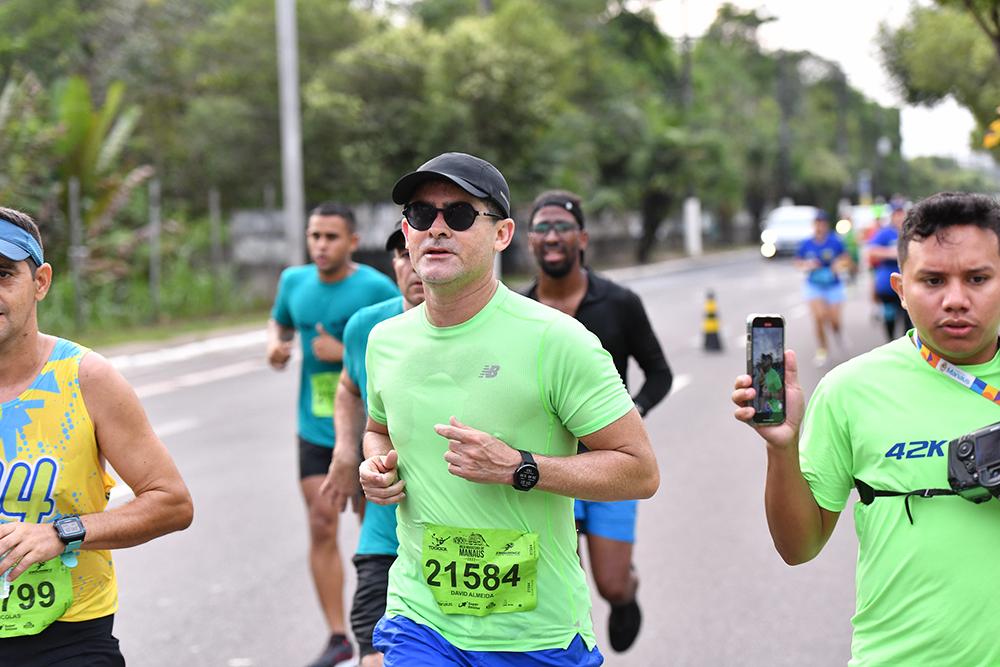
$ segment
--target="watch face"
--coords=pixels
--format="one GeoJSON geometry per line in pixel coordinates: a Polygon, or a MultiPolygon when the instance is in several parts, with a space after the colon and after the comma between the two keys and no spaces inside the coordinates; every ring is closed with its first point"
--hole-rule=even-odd
{"type": "Polygon", "coordinates": [[[517,470],[518,484],[521,488],[529,489],[537,484],[539,477],[537,467],[528,465],[524,465],[517,470]]]}
{"type": "Polygon", "coordinates": [[[85,530],[81,518],[74,516],[60,518],[55,523],[57,531],[61,539],[66,540],[72,540],[85,535],[85,530]]]}

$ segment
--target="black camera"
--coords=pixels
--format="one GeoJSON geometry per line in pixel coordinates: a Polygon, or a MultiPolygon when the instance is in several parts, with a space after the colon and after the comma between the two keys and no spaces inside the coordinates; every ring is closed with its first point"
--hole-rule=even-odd
{"type": "Polygon", "coordinates": [[[948,479],[951,487],[959,496],[976,503],[982,503],[993,497],[1000,499],[1000,421],[951,441],[948,448],[948,479]]]}

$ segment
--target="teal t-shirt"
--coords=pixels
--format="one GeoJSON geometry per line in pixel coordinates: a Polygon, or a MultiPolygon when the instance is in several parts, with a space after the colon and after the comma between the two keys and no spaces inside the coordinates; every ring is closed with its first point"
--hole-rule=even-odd
{"type": "MultiPolygon", "coordinates": [[[[399,475],[406,481],[406,498],[397,509],[399,554],[390,572],[387,615],[400,615],[432,628],[461,650],[524,651],[565,648],[578,633],[590,648],[596,644],[590,617],[590,594],[578,554],[572,498],[534,490],[522,493],[505,484],[478,484],[450,474],[443,457],[449,445],[432,428],[454,416],[467,425],[492,434],[512,447],[547,456],[575,456],[578,440],[607,426],[633,410],[633,404],[610,357],[597,338],[573,318],[513,292],[501,284],[488,304],[471,319],[457,326],[440,328],[430,324],[422,305],[376,326],[370,336],[367,355],[369,415],[386,426],[399,458],[399,475]],[[443,612],[435,600],[422,557],[424,527],[433,525],[478,530],[505,529],[538,535],[537,605],[533,610],[475,616],[443,612]]],[[[482,544],[482,534],[474,534],[466,544],[470,549],[482,544]]]]}
{"type": "Polygon", "coordinates": [[[286,268],[281,275],[271,317],[280,325],[297,330],[302,346],[302,358],[298,411],[298,434],[304,439],[316,445],[333,447],[335,440],[332,418],[334,393],[342,364],[319,361],[313,354],[312,341],[316,336],[316,324],[321,322],[330,334],[342,340],[344,327],[349,319],[358,309],[398,295],[398,290],[392,280],[372,267],[361,265],[349,276],[335,283],[321,283],[315,264],[286,268]]]}
{"type": "MultiPolygon", "coordinates": [[[[908,522],[903,497],[879,497],[869,506],[856,501],[854,515],[859,545],[851,665],[960,665],[964,667],[1000,665],[997,618],[1000,614],[1000,579],[995,570],[1000,551],[1000,500],[976,504],[956,496],[910,499],[914,525],[908,522]]],[[[1000,420],[1000,407],[931,367],[919,354],[908,335],[840,365],[824,377],[810,400],[803,426],[800,457],[802,471],[820,507],[837,512],[845,508],[855,477],[879,490],[900,491],[949,487],[947,479],[948,441],[1000,420]]],[[[988,363],[962,367],[994,386],[1000,385],[1000,354],[988,363]]]]}
{"type": "MultiPolygon", "coordinates": [[[[344,329],[344,371],[360,390],[362,400],[367,406],[367,378],[365,359],[369,334],[374,326],[380,322],[403,313],[403,298],[400,296],[359,310],[350,319],[344,329]]],[[[396,534],[396,505],[381,505],[366,502],[364,517],[362,522],[356,554],[365,555],[396,555],[398,546],[398,540],[396,534]]]]}

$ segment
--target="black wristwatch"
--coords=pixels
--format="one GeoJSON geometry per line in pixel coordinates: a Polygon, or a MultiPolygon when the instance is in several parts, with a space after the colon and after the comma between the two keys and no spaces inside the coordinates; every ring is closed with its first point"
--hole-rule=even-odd
{"type": "Polygon", "coordinates": [[[512,487],[520,491],[529,491],[536,485],[539,479],[539,474],[538,467],[531,453],[523,450],[518,450],[522,459],[522,463],[514,470],[512,487]]]}
{"type": "Polygon", "coordinates": [[[64,543],[66,552],[79,548],[86,536],[86,529],[81,519],[78,515],[72,514],[61,517],[53,522],[55,528],[60,539],[64,543]]]}

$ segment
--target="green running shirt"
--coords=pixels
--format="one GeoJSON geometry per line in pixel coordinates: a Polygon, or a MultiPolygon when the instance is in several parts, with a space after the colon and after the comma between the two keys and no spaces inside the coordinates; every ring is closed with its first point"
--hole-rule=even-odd
{"type": "Polygon", "coordinates": [[[370,336],[367,354],[369,416],[386,426],[399,458],[399,474],[406,482],[406,498],[398,507],[399,556],[390,572],[387,615],[400,615],[433,628],[461,650],[522,652],[567,647],[578,633],[590,648],[596,644],[590,617],[590,595],[578,555],[572,498],[534,490],[520,493],[508,485],[474,483],[450,474],[443,458],[448,442],[433,430],[434,424],[447,424],[451,415],[471,427],[492,434],[510,446],[548,456],[576,456],[577,440],[610,425],[634,408],[612,360],[597,338],[571,317],[510,291],[502,283],[482,311],[458,326],[440,328],[429,324],[423,305],[376,325],[370,336]],[[537,607],[531,611],[496,613],[481,617],[443,613],[436,604],[423,572],[422,543],[425,523],[463,528],[510,529],[538,534],[537,607]]]}
{"type": "MultiPolygon", "coordinates": [[[[909,499],[915,524],[909,524],[901,497],[879,497],[868,507],[857,501],[853,512],[859,543],[851,665],[960,665],[964,667],[1000,665],[1000,641],[996,638],[1000,608],[1000,577],[995,570],[1000,551],[1000,501],[992,500],[978,505],[956,496],[909,499]]],[[[947,479],[948,441],[1000,420],[998,406],[931,367],[919,354],[908,335],[842,364],[825,376],[809,402],[802,431],[800,460],[802,471],[820,507],[837,512],[845,508],[855,477],[880,490],[907,491],[928,488],[950,488],[947,479]]],[[[1000,384],[1000,354],[988,363],[961,367],[994,385],[1000,384]]]]}

